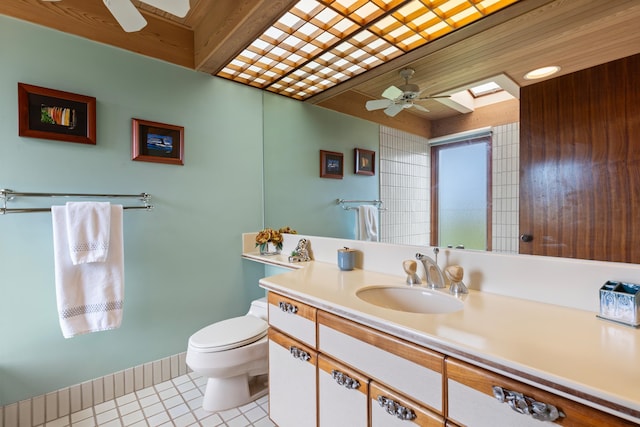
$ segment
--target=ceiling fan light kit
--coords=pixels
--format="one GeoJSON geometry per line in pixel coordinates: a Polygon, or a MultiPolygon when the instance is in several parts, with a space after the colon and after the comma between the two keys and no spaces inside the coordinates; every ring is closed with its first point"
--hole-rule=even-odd
{"type": "Polygon", "coordinates": [[[384,109],[384,113],[388,116],[393,117],[404,109],[413,108],[423,112],[430,112],[424,107],[414,102],[440,98],[448,98],[448,96],[426,97],[420,97],[421,91],[418,85],[409,83],[409,79],[414,75],[415,71],[410,68],[404,68],[399,73],[400,77],[404,79],[405,83],[399,87],[393,86],[388,87],[382,94],[382,99],[366,101],[365,108],[369,111],[384,109]]]}

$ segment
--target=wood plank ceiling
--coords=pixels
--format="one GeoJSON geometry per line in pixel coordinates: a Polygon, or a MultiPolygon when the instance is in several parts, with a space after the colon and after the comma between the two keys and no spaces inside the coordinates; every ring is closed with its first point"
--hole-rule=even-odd
{"type": "MultiPolygon", "coordinates": [[[[430,122],[461,113],[433,101],[424,103],[431,113],[423,113],[411,108],[391,119],[381,111],[366,111],[364,105],[367,100],[377,99],[388,86],[403,84],[397,72],[408,65],[417,71],[411,81],[430,94],[450,93],[453,89],[466,87],[479,80],[504,73],[521,87],[533,83],[523,78],[527,71],[544,65],[560,65],[562,75],[635,54],[640,52],[640,31],[636,28],[640,18],[640,2],[635,0],[521,0],[505,9],[460,29],[363,74],[327,90],[305,101],[390,126],[428,135],[430,122]]],[[[0,14],[34,23],[206,73],[214,75],[293,5],[298,0],[191,0],[191,9],[185,18],[178,18],[138,1],[132,0],[149,22],[139,33],[125,33],[100,0],[64,0],[56,2],[45,2],[41,0],[1,0],[0,14]]]]}

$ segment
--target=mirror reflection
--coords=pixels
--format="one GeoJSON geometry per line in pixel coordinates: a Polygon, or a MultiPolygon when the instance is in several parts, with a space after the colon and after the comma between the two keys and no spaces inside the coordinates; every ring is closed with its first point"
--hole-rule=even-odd
{"type": "MultiPolygon", "coordinates": [[[[263,97],[264,124],[265,226],[279,226],[289,225],[304,234],[355,239],[359,237],[358,209],[345,210],[336,203],[337,199],[383,201],[378,215],[379,241],[400,244],[429,245],[431,241],[431,150],[429,139],[328,110],[265,93],[263,97]],[[335,151],[344,153],[344,179],[325,179],[319,177],[319,150],[335,151]],[[376,151],[376,175],[368,176],[355,174],[355,147],[376,151]],[[270,124],[285,121],[292,123],[286,130],[270,124]]],[[[479,243],[454,236],[447,242],[442,241],[439,245],[464,246],[471,249],[489,248],[495,251],[517,253],[518,245],[518,145],[519,127],[517,122],[491,126],[432,140],[441,147],[458,146],[464,141],[490,140],[491,165],[485,168],[485,173],[491,171],[491,184],[484,196],[492,211],[488,217],[486,209],[480,214],[485,225],[485,239],[479,243]]],[[[478,209],[469,198],[454,203],[443,217],[450,218],[455,215],[459,220],[453,228],[468,228],[465,214],[474,211],[478,217],[478,209]]],[[[462,164],[450,174],[464,187],[469,187],[468,166],[462,164]]],[[[352,207],[368,204],[363,202],[350,205],[352,207]]]]}

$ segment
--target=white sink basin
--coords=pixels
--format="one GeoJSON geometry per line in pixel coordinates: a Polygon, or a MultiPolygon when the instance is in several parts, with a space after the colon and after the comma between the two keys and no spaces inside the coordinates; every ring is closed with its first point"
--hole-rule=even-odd
{"type": "Polygon", "coordinates": [[[461,310],[464,306],[462,301],[438,291],[421,287],[410,287],[372,286],[356,290],[356,296],[362,300],[380,307],[400,311],[415,313],[434,314],[449,313],[461,310]]]}

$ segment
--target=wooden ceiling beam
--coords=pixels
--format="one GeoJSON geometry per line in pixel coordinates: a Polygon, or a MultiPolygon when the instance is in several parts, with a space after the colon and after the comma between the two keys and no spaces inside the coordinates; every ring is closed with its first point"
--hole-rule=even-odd
{"type": "Polygon", "coordinates": [[[47,2],[39,0],[1,0],[0,5],[0,14],[5,15],[113,46],[189,68],[194,69],[193,32],[181,25],[176,24],[142,11],[148,23],[140,32],[125,33],[101,1],[75,0],[66,0],[58,2],[47,2]]]}
{"type": "Polygon", "coordinates": [[[215,75],[247,46],[250,44],[274,22],[295,4],[298,0],[219,0],[205,2],[208,9],[194,26],[195,62],[195,68],[200,71],[215,75]]]}

